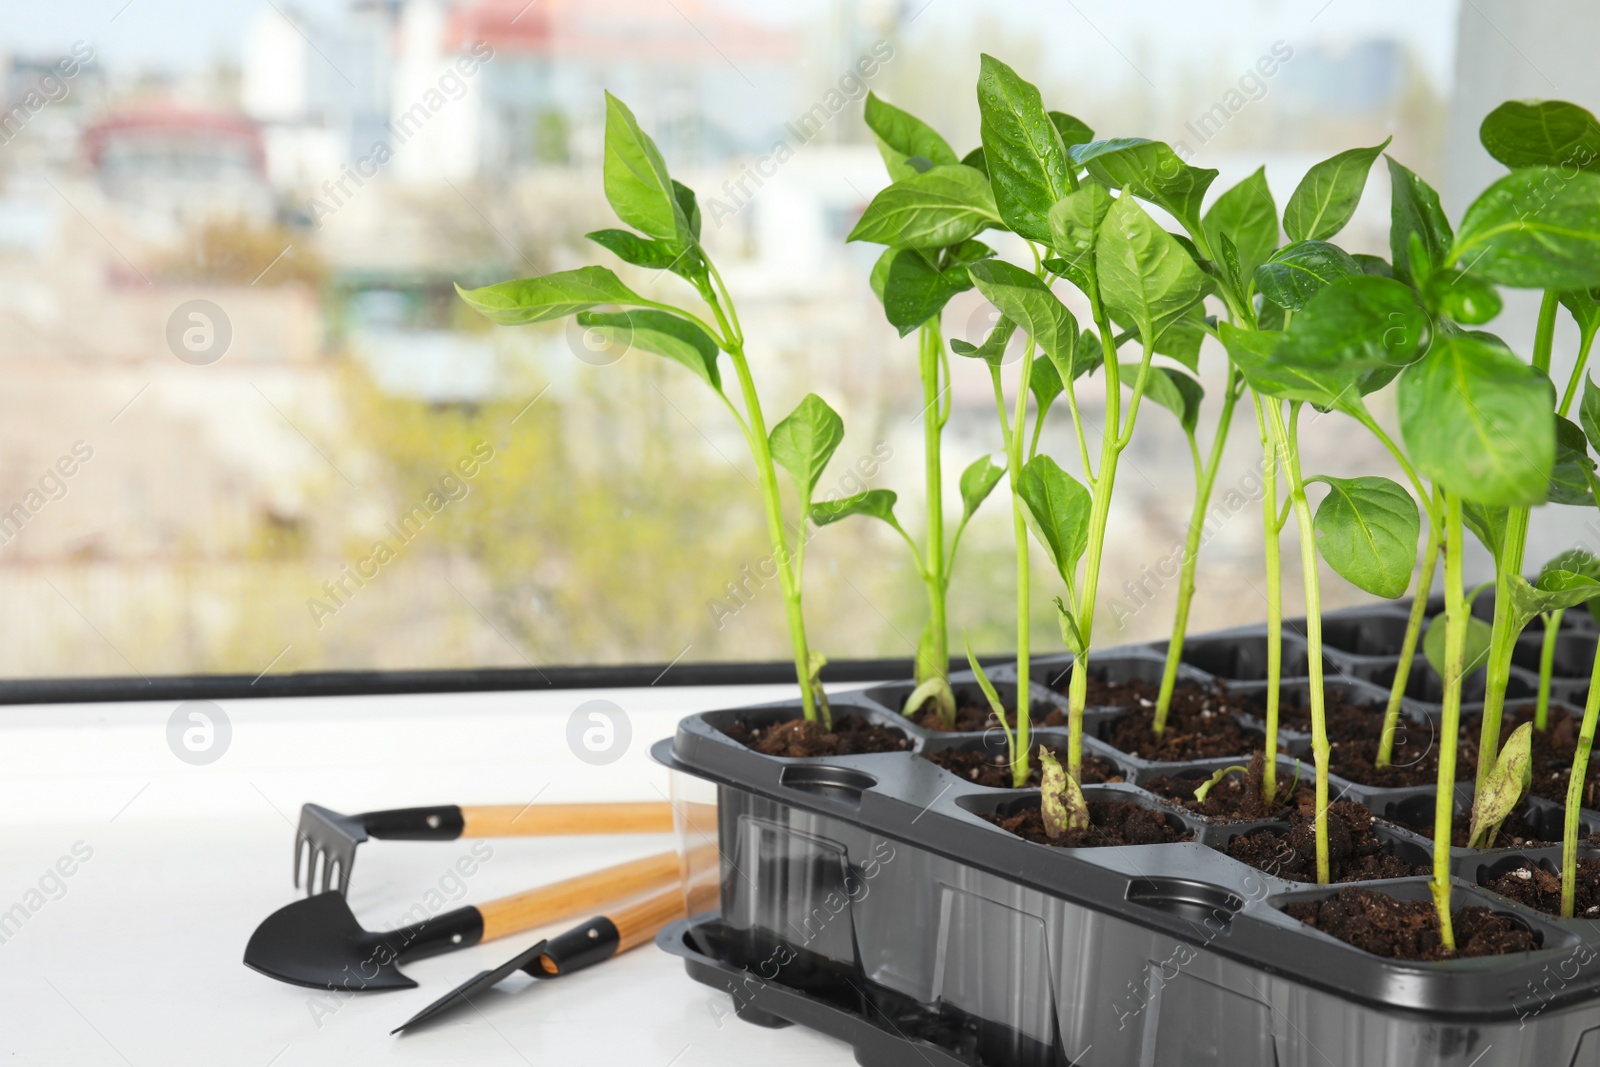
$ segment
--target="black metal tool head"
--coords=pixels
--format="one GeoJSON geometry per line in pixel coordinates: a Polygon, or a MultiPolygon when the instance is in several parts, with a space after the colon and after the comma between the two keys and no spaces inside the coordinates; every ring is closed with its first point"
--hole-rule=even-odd
{"type": "Polygon", "coordinates": [[[369,838],[362,815],[347,816],[315,804],[308,803],[303,805],[295,842],[294,867],[294,885],[298,888],[301,883],[302,863],[306,873],[306,888],[308,895],[331,892],[341,894],[347,891],[357,846],[369,838]]]}
{"type": "Polygon", "coordinates": [[[482,937],[482,916],[475,907],[460,908],[388,932],[372,932],[361,927],[342,895],[326,892],[288,904],[268,916],[253,933],[244,952],[244,964],[275,979],[297,985],[354,992],[412,988],[417,984],[398,969],[397,963],[476,944],[482,937]]]}
{"type": "Polygon", "coordinates": [[[397,1034],[417,1026],[462,1004],[469,1003],[518,970],[524,970],[533,976],[543,977],[545,973],[539,961],[550,942],[542,940],[494,969],[483,971],[427,1006],[391,1032],[397,1034]]]}

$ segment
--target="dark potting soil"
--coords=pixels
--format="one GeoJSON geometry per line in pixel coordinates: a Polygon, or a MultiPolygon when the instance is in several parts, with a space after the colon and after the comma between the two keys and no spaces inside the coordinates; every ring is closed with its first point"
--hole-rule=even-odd
{"type": "Polygon", "coordinates": [[[1243,760],[1262,744],[1259,736],[1242,729],[1229,710],[1231,704],[1209,693],[1210,703],[1199,699],[1187,700],[1181,705],[1175,696],[1160,740],[1153,735],[1154,707],[1135,707],[1112,720],[1104,736],[1107,741],[1123,752],[1151,761],[1164,762],[1236,756],[1243,760]]]}
{"type": "MultiPolygon", "coordinates": [[[[1530,848],[1559,844],[1560,840],[1550,841],[1544,839],[1537,821],[1531,819],[1532,813],[1525,801],[1514,808],[1502,825],[1490,846],[1495,849],[1514,848],[1530,848]]],[[[1470,815],[1462,813],[1452,820],[1452,845],[1456,847],[1467,847],[1470,831],[1470,815]]],[[[1393,820],[1397,824],[1429,838],[1433,837],[1434,827],[1430,817],[1426,822],[1397,819],[1393,820]]]]}
{"type": "MultiPolygon", "coordinates": [[[[1489,883],[1486,888],[1553,916],[1560,916],[1561,894],[1561,876],[1538,866],[1525,863],[1489,883]]],[[[1592,919],[1600,917],[1600,859],[1579,859],[1574,898],[1575,904],[1574,917],[1592,919]]]]}
{"type": "MultiPolygon", "coordinates": [[[[1005,748],[994,750],[945,750],[920,753],[921,757],[968,781],[991,788],[1013,788],[1013,779],[1005,748]]],[[[1083,757],[1081,785],[1125,781],[1120,770],[1109,761],[1087,754],[1083,757]]],[[[1039,786],[1042,770],[1036,755],[1030,762],[1029,787],[1039,786]]],[[[1064,768],[1067,764],[1067,749],[1047,746],[1064,768]]]]}
{"type": "MultiPolygon", "coordinates": [[[[1565,707],[1550,707],[1545,731],[1535,729],[1532,734],[1530,793],[1565,804],[1582,718],[1573,716],[1565,707]]],[[[1535,720],[1536,707],[1531,701],[1508,706],[1501,730],[1501,743],[1518,725],[1535,720]]],[[[1595,809],[1600,801],[1600,777],[1590,776],[1585,783],[1581,806],[1595,809]]],[[[1480,728],[1479,719],[1475,717],[1463,729],[1476,737],[1480,728]]]]}
{"type": "MultiPolygon", "coordinates": [[[[1002,729],[1002,725],[987,704],[961,703],[957,706],[955,726],[948,726],[940,719],[936,710],[930,706],[924,707],[912,719],[916,726],[927,730],[942,732],[979,732],[1002,729]]],[[[1034,725],[1066,725],[1065,715],[1056,706],[1034,701],[1030,707],[1030,722],[1034,725]],[[1047,722],[1054,717],[1060,717],[1060,722],[1047,722]]],[[[1013,708],[1007,707],[1007,716],[1011,715],[1013,708]]]]}
{"type": "Polygon", "coordinates": [[[1431,900],[1403,901],[1369,889],[1346,887],[1328,899],[1288,904],[1285,913],[1360,949],[1383,957],[1420,961],[1508,954],[1538,949],[1537,938],[1515,917],[1472,905],[1453,911],[1452,925],[1457,947],[1453,953],[1440,942],[1437,913],[1431,900]]]}
{"type": "MultiPolygon", "coordinates": [[[[1211,788],[1204,801],[1195,800],[1195,792],[1207,779],[1203,777],[1162,777],[1140,782],[1142,787],[1158,795],[1181,804],[1189,810],[1221,822],[1234,822],[1276,817],[1284,814],[1291,800],[1291,791],[1296,784],[1293,778],[1280,775],[1277,786],[1278,797],[1275,803],[1270,804],[1264,799],[1262,781],[1265,763],[1262,752],[1258,751],[1251,757],[1244,774],[1234,773],[1211,788]]],[[[1298,788],[1314,804],[1314,797],[1302,781],[1298,788]]]]}
{"type": "MultiPolygon", "coordinates": [[[[1435,728],[1403,719],[1399,722],[1389,767],[1376,767],[1385,710],[1383,705],[1360,706],[1349,703],[1338,692],[1325,692],[1325,712],[1330,748],[1330,771],[1347,780],[1380,788],[1436,785],[1438,750],[1435,728]]],[[[1457,750],[1457,773],[1469,775],[1476,773],[1476,729],[1462,727],[1457,750]]],[[[1304,704],[1283,702],[1279,709],[1279,727],[1309,733],[1311,728],[1309,707],[1304,704]]],[[[1252,701],[1249,708],[1256,717],[1265,717],[1265,702],[1252,701]]]]}
{"type": "MultiPolygon", "coordinates": [[[[1374,816],[1367,808],[1352,801],[1339,801],[1328,808],[1329,876],[1334,883],[1405,877],[1428,873],[1427,867],[1416,867],[1395,855],[1383,851],[1382,842],[1373,829],[1374,816]]],[[[1268,829],[1236,837],[1225,848],[1228,855],[1264,872],[1290,881],[1313,882],[1317,879],[1314,821],[1301,809],[1292,818],[1293,825],[1286,831],[1268,829]]]]}
{"type": "Polygon", "coordinates": [[[1161,813],[1125,801],[1089,801],[1091,825],[1086,829],[1069,831],[1061,837],[1052,839],[1046,832],[1040,808],[1026,808],[1012,815],[984,814],[984,818],[1009,832],[1033,842],[1060,847],[1095,847],[1166,843],[1187,840],[1193,835],[1187,830],[1174,830],[1161,813]]]}
{"type": "Polygon", "coordinates": [[[829,731],[819,723],[799,718],[754,728],[743,720],[738,720],[723,731],[728,737],[764,755],[794,758],[804,758],[907,751],[911,748],[911,740],[905,734],[853,716],[835,716],[833,730],[829,731]]]}

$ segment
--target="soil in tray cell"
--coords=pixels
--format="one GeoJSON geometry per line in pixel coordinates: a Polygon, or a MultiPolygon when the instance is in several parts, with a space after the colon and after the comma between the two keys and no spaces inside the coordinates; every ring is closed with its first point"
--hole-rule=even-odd
{"type": "MultiPolygon", "coordinates": [[[[1233,822],[1285,816],[1297,785],[1292,775],[1285,776],[1280,766],[1277,786],[1278,798],[1276,803],[1268,804],[1264,798],[1262,784],[1264,761],[1262,753],[1258,751],[1251,757],[1244,773],[1234,772],[1211,788],[1203,802],[1195,798],[1195,792],[1208,778],[1170,776],[1150,779],[1139,783],[1143,788],[1182,805],[1191,811],[1222,822],[1233,822]]],[[[1314,803],[1314,795],[1305,782],[1300,782],[1297,789],[1307,804],[1314,803]]]]}
{"type": "MultiPolygon", "coordinates": [[[[917,712],[911,721],[922,729],[941,732],[979,732],[1002,729],[1003,726],[986,703],[961,703],[959,690],[955,726],[947,726],[939,717],[937,711],[930,705],[917,712]]],[[[1053,705],[1035,701],[1030,708],[1030,722],[1035,725],[1044,725],[1050,718],[1061,716],[1060,725],[1065,725],[1065,715],[1053,705]]],[[[1008,719],[1014,711],[1014,705],[1008,702],[1006,708],[1008,719]]]]}
{"type": "MultiPolygon", "coordinates": [[[[1493,849],[1530,848],[1556,844],[1561,842],[1544,840],[1542,831],[1534,814],[1525,802],[1513,809],[1490,844],[1493,849]]],[[[1456,847],[1468,847],[1470,828],[1470,815],[1460,812],[1452,821],[1452,845],[1456,847]]],[[[1394,820],[1397,824],[1432,839],[1434,831],[1431,814],[1426,822],[1394,820]]]]}
{"type": "Polygon", "coordinates": [[[1143,680],[1114,685],[1090,681],[1090,704],[1120,705],[1129,709],[1110,722],[1105,739],[1127,754],[1159,763],[1183,760],[1206,760],[1233,755],[1244,757],[1262,745],[1259,737],[1240,728],[1233,716],[1239,705],[1224,692],[1214,693],[1195,685],[1179,686],[1173,692],[1173,703],[1166,713],[1166,725],[1159,740],[1155,734],[1155,687],[1143,680]],[[1101,699],[1093,688],[1098,684],[1107,693],[1121,693],[1129,699],[1101,699]]]}
{"type": "Polygon", "coordinates": [[[1419,961],[1428,961],[1462,957],[1491,956],[1535,950],[1539,945],[1534,935],[1516,917],[1472,905],[1453,911],[1452,925],[1457,947],[1453,953],[1441,944],[1436,909],[1430,900],[1400,900],[1373,890],[1347,886],[1326,900],[1289,903],[1283,910],[1296,919],[1363,950],[1383,957],[1419,961]]]}
{"type": "MultiPolygon", "coordinates": [[[[1559,873],[1552,873],[1539,866],[1525,863],[1486,884],[1487,889],[1554,916],[1560,916],[1561,880],[1559,873]]],[[[1600,918],[1600,860],[1584,858],[1579,860],[1576,880],[1574,918],[1593,919],[1600,918]]]]}
{"type": "Polygon", "coordinates": [[[983,818],[1016,835],[1037,843],[1061,847],[1099,847],[1166,843],[1187,840],[1193,835],[1188,830],[1174,830],[1162,813],[1127,802],[1090,800],[1089,804],[1091,825],[1086,829],[1068,831],[1060,838],[1051,838],[1046,831],[1041,811],[1036,807],[1025,808],[1011,815],[984,814],[983,818]]]}
{"type": "MultiPolygon", "coordinates": [[[[1330,749],[1330,771],[1352,782],[1384,788],[1436,785],[1438,750],[1436,727],[1403,719],[1399,722],[1389,767],[1376,767],[1385,710],[1383,705],[1360,706],[1349,703],[1337,691],[1326,691],[1325,710],[1330,749]]],[[[1457,754],[1457,774],[1472,775],[1476,768],[1476,724],[1461,728],[1457,754]]],[[[1309,708],[1303,704],[1285,702],[1280,705],[1280,727],[1307,733],[1311,731],[1309,708]]],[[[1264,717],[1264,704],[1250,708],[1259,717],[1264,717]]]]}
{"type": "MultiPolygon", "coordinates": [[[[1004,747],[993,751],[985,749],[967,750],[946,750],[923,752],[921,756],[963,779],[983,786],[995,788],[1013,788],[1013,778],[1004,747]]],[[[1125,781],[1122,772],[1112,762],[1090,755],[1083,757],[1081,785],[1125,781]]],[[[1036,754],[1030,761],[1029,785],[1035,787],[1040,784],[1041,767],[1036,754]]],[[[1067,749],[1046,746],[1065,769],[1067,763],[1067,749]]]]}
{"type": "MultiPolygon", "coordinates": [[[[1565,804],[1582,717],[1574,717],[1565,707],[1553,706],[1549,710],[1545,731],[1534,730],[1532,735],[1530,790],[1533,794],[1565,804]]],[[[1502,743],[1518,725],[1534,720],[1535,705],[1528,703],[1509,710],[1501,731],[1502,743]]],[[[1585,783],[1581,805],[1593,809],[1600,803],[1600,778],[1590,776],[1585,783]]],[[[1475,717],[1464,729],[1476,736],[1480,724],[1475,717]]],[[[1595,768],[1592,756],[1590,769],[1595,768]]]]}
{"type": "Polygon", "coordinates": [[[854,717],[835,716],[833,731],[826,730],[821,724],[798,718],[754,728],[740,719],[725,729],[725,735],[764,755],[794,758],[854,755],[905,751],[911,749],[911,740],[901,732],[854,717]]]}
{"type": "MultiPolygon", "coordinates": [[[[1329,872],[1332,882],[1345,882],[1404,877],[1428,873],[1428,868],[1414,866],[1400,857],[1383,851],[1381,840],[1373,829],[1373,815],[1365,807],[1352,801],[1340,801],[1330,806],[1328,813],[1329,872]]],[[[1225,849],[1228,855],[1266,873],[1291,881],[1315,882],[1317,874],[1314,822],[1305,814],[1297,812],[1289,831],[1263,830],[1233,838],[1225,849]]]]}

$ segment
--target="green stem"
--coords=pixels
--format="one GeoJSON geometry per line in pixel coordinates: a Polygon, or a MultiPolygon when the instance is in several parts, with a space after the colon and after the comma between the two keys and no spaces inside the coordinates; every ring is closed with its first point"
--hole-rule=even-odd
{"type": "MultiPolygon", "coordinates": [[[[1269,401],[1265,407],[1278,450],[1283,457],[1290,499],[1299,529],[1301,562],[1306,604],[1306,637],[1308,645],[1309,706],[1312,728],[1312,746],[1315,765],[1315,834],[1318,883],[1330,882],[1327,811],[1329,804],[1329,752],[1323,683],[1322,643],[1320,611],[1320,582],[1314,520],[1305,490],[1295,438],[1284,424],[1281,406],[1275,401],[1269,401]]],[[[1276,753],[1270,750],[1266,754],[1269,760],[1275,759],[1276,753]]]]}
{"type": "Polygon", "coordinates": [[[1455,948],[1451,910],[1451,846],[1463,669],[1468,610],[1462,582],[1462,506],[1460,497],[1445,493],[1445,564],[1446,646],[1443,711],[1441,716],[1434,827],[1432,893],[1437,910],[1442,944],[1453,952],[1455,948]]]}
{"type": "MultiPolygon", "coordinates": [[[[825,706],[819,717],[816,695],[811,684],[810,653],[802,609],[799,573],[790,552],[783,526],[781,498],[762,408],[743,348],[742,337],[730,303],[726,314],[717,295],[707,288],[704,294],[726,338],[732,339],[726,349],[737,375],[749,425],[748,441],[756,464],[770,542],[778,570],[804,715],[808,721],[819,721],[831,730],[831,718],[825,706]]],[[[803,546],[805,525],[803,516],[799,535],[803,546]]]]}
{"type": "Polygon", "coordinates": [[[1546,614],[1544,618],[1544,632],[1541,653],[1538,691],[1535,718],[1535,730],[1541,732],[1547,730],[1549,700],[1554,657],[1564,609],[1558,609],[1546,614]]]}
{"type": "MultiPolygon", "coordinates": [[[[941,402],[940,353],[943,344],[937,315],[921,328],[921,370],[924,406],[924,445],[927,530],[923,553],[923,579],[928,593],[930,616],[929,624],[930,644],[926,656],[928,668],[943,674],[947,672],[949,661],[946,604],[948,581],[944,552],[944,521],[942,496],[941,445],[942,423],[937,410],[941,402]]],[[[918,656],[917,683],[928,680],[923,674],[923,656],[918,656]]]]}
{"type": "Polygon", "coordinates": [[[1263,799],[1270,809],[1277,801],[1277,754],[1281,696],[1282,654],[1282,615],[1281,522],[1278,515],[1277,484],[1277,452],[1275,440],[1268,427],[1262,396],[1252,391],[1263,456],[1263,546],[1268,605],[1267,631],[1267,674],[1264,748],[1263,799]]]}
{"type": "Polygon", "coordinates": [[[1592,328],[1581,331],[1579,353],[1557,413],[1562,417],[1567,417],[1577,393],[1579,386],[1585,377],[1585,372],[1597,330],[1592,328]]]}
{"type": "MultiPolygon", "coordinates": [[[[1496,597],[1487,667],[1480,735],[1476,789],[1481,791],[1497,759],[1505,692],[1510,676],[1511,661],[1517,635],[1510,600],[1510,584],[1513,578],[1520,575],[1523,567],[1529,518],[1528,507],[1507,508],[1506,533],[1500,556],[1496,563],[1496,597]]],[[[1559,302],[1556,290],[1546,290],[1543,296],[1536,331],[1532,361],[1535,369],[1548,374],[1559,302]]]]}
{"type": "Polygon", "coordinates": [[[1034,344],[1031,337],[1024,351],[1012,429],[1007,446],[1008,469],[1012,503],[1017,592],[1017,703],[1015,711],[1016,735],[1012,764],[1013,782],[1018,789],[1027,785],[1030,768],[1030,699],[1029,695],[1031,582],[1029,534],[1020,489],[1023,442],[1034,344]]]}
{"type": "Polygon", "coordinates": [[[1392,683],[1381,734],[1376,767],[1390,767],[1402,702],[1426,615],[1426,609],[1441,546],[1441,526],[1430,514],[1427,538],[1420,570],[1415,587],[1415,593],[1400,651],[1400,656],[1392,683]]]}
{"type": "Polygon", "coordinates": [[[1197,469],[1197,487],[1187,532],[1172,635],[1168,645],[1154,718],[1153,733],[1158,739],[1164,730],[1183,648],[1191,605],[1196,587],[1195,579],[1199,549],[1207,512],[1239,393],[1237,369],[1230,367],[1224,401],[1210,452],[1205,463],[1197,469]]]}
{"type": "MultiPolygon", "coordinates": [[[[1083,716],[1087,703],[1087,686],[1094,617],[1105,535],[1120,453],[1123,447],[1120,368],[1110,322],[1096,284],[1091,284],[1090,301],[1103,352],[1106,405],[1102,431],[1100,467],[1091,488],[1091,508],[1085,557],[1084,579],[1078,596],[1076,618],[1081,648],[1075,656],[1069,686],[1069,774],[1081,782],[1083,716]]],[[[1139,375],[1129,405],[1127,421],[1130,434],[1154,349],[1146,341],[1139,375]]]]}
{"type": "Polygon", "coordinates": [[[1583,793],[1596,729],[1597,713],[1600,713],[1600,647],[1597,646],[1579,738],[1567,791],[1563,838],[1561,914],[1563,918],[1574,918],[1577,849],[1583,793]]]}

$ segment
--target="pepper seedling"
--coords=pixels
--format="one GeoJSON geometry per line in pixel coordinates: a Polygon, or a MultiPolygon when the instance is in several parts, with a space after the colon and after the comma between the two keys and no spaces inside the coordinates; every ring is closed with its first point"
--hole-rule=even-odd
{"type": "Polygon", "coordinates": [[[942,473],[942,433],[950,415],[949,365],[942,338],[941,315],[949,299],[973,286],[965,264],[995,255],[992,249],[971,237],[1000,220],[982,171],[963,165],[943,137],[921,120],[869,93],[864,110],[893,183],[874,198],[847,239],[888,244],[872,273],[872,285],[890,323],[903,338],[914,331],[918,337],[924,453],[925,539],[920,547],[893,516],[895,493],[875,489],[813,507],[812,519],[822,525],[859,513],[884,520],[906,540],[927,595],[929,616],[916,648],[915,687],[901,710],[909,717],[931,702],[944,724],[954,728],[957,708],[947,676],[949,663],[947,599],[959,542],[968,522],[1005,473],[987,455],[972,463],[961,475],[962,516],[946,550],[942,473]]]}
{"type": "Polygon", "coordinates": [[[1194,790],[1193,795],[1196,801],[1203,803],[1209,795],[1211,791],[1231,774],[1236,773],[1244,774],[1248,772],[1249,768],[1243,765],[1232,765],[1217,769],[1207,780],[1194,790]]]}
{"type": "Polygon", "coordinates": [[[526,325],[576,316],[578,323],[616,344],[658,354],[685,366],[717,395],[743,433],[757,469],[763,511],[783,599],[805,719],[831,727],[831,716],[819,676],[824,659],[809,646],[802,607],[802,577],[807,530],[805,521],[816,484],[844,432],[839,416],[820,398],[811,393],[769,432],[734,301],[700,238],[701,219],[694,191],[671,178],[660,151],[624,103],[607,92],[603,177],[605,196],[619,219],[632,229],[604,229],[587,236],[631,265],[672,273],[690,284],[714,317],[714,325],[681,306],[642,297],[607,267],[589,266],[457,292],[469,305],[499,325],[526,325]],[[794,524],[793,540],[786,529],[776,468],[789,473],[800,501],[801,522],[794,524]],[[718,356],[725,353],[738,379],[742,411],[724,390],[718,356]]]}
{"type": "MultiPolygon", "coordinates": [[[[1504,821],[1526,795],[1531,784],[1531,745],[1533,725],[1525,722],[1512,733],[1485,779],[1485,787],[1476,794],[1470,817],[1468,847],[1484,849],[1492,848],[1495,837],[1504,821]]],[[[1443,803],[1442,797],[1436,802],[1443,803]]]]}

